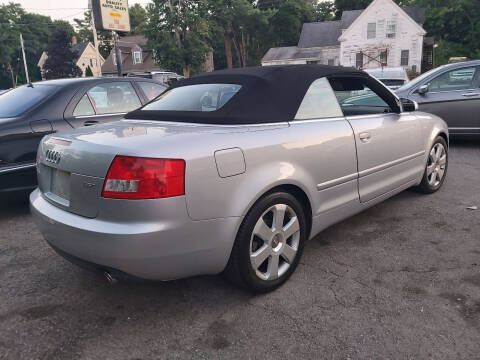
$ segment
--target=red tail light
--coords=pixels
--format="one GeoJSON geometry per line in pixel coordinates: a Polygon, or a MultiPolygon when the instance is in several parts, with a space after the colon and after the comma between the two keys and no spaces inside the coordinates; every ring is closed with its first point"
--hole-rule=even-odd
{"type": "Polygon", "coordinates": [[[102,196],[106,198],[125,199],[150,199],[171,197],[185,195],[184,183],[185,175],[185,160],[145,158],[124,156],[116,156],[113,161],[108,171],[103,187],[102,196]]]}

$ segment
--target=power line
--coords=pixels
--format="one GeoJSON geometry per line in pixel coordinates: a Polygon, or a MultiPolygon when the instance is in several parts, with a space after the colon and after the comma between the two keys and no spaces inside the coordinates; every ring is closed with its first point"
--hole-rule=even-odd
{"type": "Polygon", "coordinates": [[[54,11],[61,10],[59,11],[68,10],[84,10],[89,8],[87,7],[80,7],[76,8],[22,8],[26,10],[44,11],[54,11]]]}

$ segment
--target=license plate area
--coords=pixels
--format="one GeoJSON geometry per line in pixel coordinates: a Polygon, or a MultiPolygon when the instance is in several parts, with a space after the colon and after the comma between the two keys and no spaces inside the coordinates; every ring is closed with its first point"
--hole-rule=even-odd
{"type": "Polygon", "coordinates": [[[71,174],[68,172],[60,170],[50,167],[48,167],[49,179],[48,185],[45,194],[49,199],[65,207],[70,207],[70,190],[71,174]]]}

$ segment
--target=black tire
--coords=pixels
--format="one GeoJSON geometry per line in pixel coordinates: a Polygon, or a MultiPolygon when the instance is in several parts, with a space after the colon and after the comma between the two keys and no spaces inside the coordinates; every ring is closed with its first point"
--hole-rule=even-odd
{"type": "Polygon", "coordinates": [[[421,184],[416,188],[420,192],[426,194],[430,194],[434,193],[439,190],[442,186],[445,180],[447,174],[448,166],[448,146],[444,138],[439,135],[435,140],[429,152],[427,162],[421,184]],[[439,143],[443,147],[445,152],[445,162],[443,170],[443,174],[440,180],[435,182],[429,181],[432,175],[427,174],[429,168],[435,160],[432,158],[431,154],[434,148],[438,146],[439,143]]]}
{"type": "MultiPolygon", "coordinates": [[[[237,235],[224,275],[230,282],[256,293],[263,293],[271,291],[282,285],[294,272],[300,260],[307,235],[307,226],[304,209],[298,200],[289,193],[281,192],[276,192],[267,195],[260,199],[250,210],[244,219],[237,235]],[[254,229],[261,218],[267,226],[271,212],[271,229],[273,236],[270,241],[266,241],[254,234],[254,229]],[[258,246],[257,252],[263,249],[272,253],[254,270],[250,257],[254,246],[258,246]],[[278,279],[264,279],[260,277],[261,269],[271,268],[272,257],[278,257],[278,279]],[[282,227],[281,235],[275,234],[274,216],[277,208],[286,209],[282,227]],[[296,253],[292,261],[288,261],[287,256],[281,252],[286,250],[287,244],[291,249],[296,248],[296,253]],[[292,235],[288,236],[287,225],[295,223],[292,209],[298,223],[292,229],[298,225],[299,229],[292,235]],[[284,272],[280,273],[282,268],[284,272]]],[[[268,269],[266,277],[273,272],[268,269]]]]}

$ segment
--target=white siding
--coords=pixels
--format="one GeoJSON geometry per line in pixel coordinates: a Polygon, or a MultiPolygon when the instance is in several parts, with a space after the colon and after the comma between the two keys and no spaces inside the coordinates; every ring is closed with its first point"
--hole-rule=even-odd
{"type": "MultiPolygon", "coordinates": [[[[417,68],[418,73],[421,70],[423,39],[425,32],[391,0],[375,0],[360,16],[341,37],[341,64],[344,66],[356,66],[356,54],[362,52],[371,56],[379,59],[380,53],[385,50],[388,51],[387,66],[392,67],[399,67],[401,63],[401,54],[402,50],[409,50],[409,62],[408,66],[403,66],[407,69],[417,68]],[[375,39],[367,39],[368,23],[377,23],[375,39]],[[396,31],[395,38],[387,38],[387,29],[389,23],[396,23],[396,31]]],[[[377,68],[381,66],[379,62],[370,59],[364,55],[364,68],[377,68]]]]}

